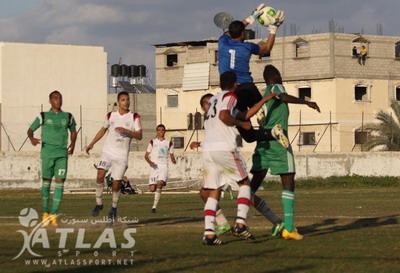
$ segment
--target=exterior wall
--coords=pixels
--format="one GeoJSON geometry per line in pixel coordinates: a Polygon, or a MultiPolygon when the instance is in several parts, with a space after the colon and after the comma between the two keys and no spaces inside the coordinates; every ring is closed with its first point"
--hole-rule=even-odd
{"type": "MultiPolygon", "coordinates": [[[[5,151],[19,150],[28,151],[38,151],[41,147],[33,147],[28,141],[23,145],[29,125],[41,110],[46,111],[50,108],[48,94],[54,90],[59,90],[63,96],[63,110],[71,112],[74,116],[78,125],[77,129],[81,128],[76,145],[76,151],[80,151],[93,137],[100,127],[104,117],[101,113],[105,113],[107,109],[107,56],[103,47],[95,46],[83,46],[0,42],[0,77],[1,121],[12,142],[8,141],[5,131],[1,130],[0,150],[5,151]]],[[[34,135],[40,137],[40,128],[34,135]]]]}
{"type": "MultiPolygon", "coordinates": [[[[400,163],[400,152],[349,153],[310,153],[302,152],[295,154],[296,160],[296,179],[302,179],[320,177],[360,175],[361,176],[400,176],[400,170],[398,167],[400,163]]],[[[39,153],[35,152],[8,152],[4,153],[0,153],[0,189],[15,188],[34,188],[38,189],[41,185],[41,177],[39,153]]],[[[96,171],[93,167],[93,162],[98,159],[99,154],[93,154],[89,157],[84,153],[77,153],[69,159],[68,177],[66,183],[66,189],[77,188],[94,188],[96,175],[96,171]]],[[[170,165],[169,180],[200,180],[202,176],[202,165],[199,152],[176,152],[177,165],[170,165]]],[[[136,184],[146,183],[150,172],[150,168],[144,159],[143,152],[132,152],[129,156],[129,167],[126,174],[131,181],[136,184]]],[[[250,169],[252,153],[241,153],[247,163],[247,168],[250,169]]],[[[275,180],[280,178],[277,176],[272,176],[268,174],[266,180],[275,180]]]]}
{"type": "MultiPolygon", "coordinates": [[[[303,151],[324,151],[341,152],[360,151],[361,145],[355,145],[354,132],[363,124],[374,121],[375,114],[380,110],[389,110],[390,101],[394,96],[396,87],[400,87],[400,59],[395,57],[395,44],[400,41],[400,37],[335,33],[324,33],[276,38],[275,44],[270,57],[265,60],[253,55],[251,60],[250,67],[254,81],[262,93],[265,88],[262,72],[266,64],[271,64],[277,67],[281,72],[286,90],[290,95],[299,96],[298,88],[307,86],[311,88],[312,94],[311,100],[317,102],[322,112],[318,113],[304,105],[290,104],[289,136],[294,150],[303,151]],[[365,66],[359,65],[357,59],[352,56],[352,49],[354,45],[366,45],[369,51],[369,55],[365,66]],[[315,136],[317,145],[299,145],[299,131],[304,132],[315,132],[315,136]],[[368,86],[368,99],[364,101],[356,101],[354,96],[356,85],[368,86]],[[296,43],[308,42],[307,54],[296,57],[296,43]],[[362,38],[362,42],[356,41],[362,38]]],[[[170,133],[181,136],[185,136],[185,141],[189,141],[192,132],[184,131],[187,125],[187,115],[199,109],[198,101],[203,94],[210,92],[214,94],[219,91],[218,84],[218,70],[215,54],[217,43],[209,42],[206,46],[202,46],[197,49],[192,46],[177,46],[156,48],[157,94],[157,120],[161,120],[167,124],[167,128],[175,131],[170,133]],[[210,62],[210,85],[208,90],[181,92],[184,65],[193,62],[210,62]],[[179,97],[179,106],[175,108],[168,108],[166,102],[167,94],[177,93],[179,97]],[[178,53],[178,65],[173,67],[166,67],[166,55],[170,52],[178,53]]],[[[254,144],[244,143],[243,151],[250,151],[254,149],[254,144]]],[[[193,135],[202,141],[202,130],[193,135]]],[[[251,42],[257,43],[264,42],[260,38],[251,42]]],[[[253,125],[257,124],[253,119],[253,125]]]]}

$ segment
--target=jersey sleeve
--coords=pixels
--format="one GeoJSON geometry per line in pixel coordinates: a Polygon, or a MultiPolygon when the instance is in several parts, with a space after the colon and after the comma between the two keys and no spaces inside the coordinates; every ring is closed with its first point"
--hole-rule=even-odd
{"type": "Polygon", "coordinates": [[[33,130],[31,131],[35,131],[41,126],[42,122],[42,118],[41,115],[40,115],[36,117],[31,123],[29,127],[29,129],[33,130]]]}
{"type": "Polygon", "coordinates": [[[150,152],[149,153],[152,151],[153,145],[153,140],[150,140],[150,141],[147,148],[146,152],[150,152]]]}
{"type": "Polygon", "coordinates": [[[286,93],[285,88],[284,89],[283,85],[277,84],[273,86],[271,90],[273,92],[277,93],[278,95],[284,93],[286,93]]]}
{"type": "Polygon", "coordinates": [[[76,132],[76,123],[74,118],[72,114],[70,115],[69,128],[70,132],[76,132]]]}
{"type": "Polygon", "coordinates": [[[142,129],[141,118],[139,114],[135,113],[133,114],[134,124],[134,131],[138,131],[142,129]]]}
{"type": "Polygon", "coordinates": [[[251,54],[255,55],[259,55],[260,51],[260,47],[259,45],[254,43],[246,42],[250,48],[250,50],[251,54]]]}
{"type": "Polygon", "coordinates": [[[224,94],[222,100],[222,104],[220,109],[223,110],[229,110],[232,114],[236,106],[237,102],[237,96],[236,94],[232,92],[227,92],[229,93],[224,94]]]}
{"type": "Polygon", "coordinates": [[[106,117],[103,123],[102,127],[108,129],[110,125],[110,120],[109,122],[111,115],[112,112],[108,112],[110,113],[107,113],[106,117]]]}

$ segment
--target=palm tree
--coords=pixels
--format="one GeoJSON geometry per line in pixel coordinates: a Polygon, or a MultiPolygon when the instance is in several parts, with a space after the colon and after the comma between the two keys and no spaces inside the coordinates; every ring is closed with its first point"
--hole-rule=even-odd
{"type": "Polygon", "coordinates": [[[393,99],[390,106],[393,112],[395,117],[394,118],[392,113],[381,110],[377,113],[375,117],[378,121],[377,123],[369,123],[364,126],[364,130],[372,132],[366,143],[362,146],[367,151],[375,149],[385,151],[400,151],[400,103],[393,99]]]}

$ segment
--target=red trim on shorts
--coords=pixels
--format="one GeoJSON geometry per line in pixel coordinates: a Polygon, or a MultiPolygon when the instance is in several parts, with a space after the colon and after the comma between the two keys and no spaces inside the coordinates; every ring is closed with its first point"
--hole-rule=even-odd
{"type": "Polygon", "coordinates": [[[232,151],[231,153],[233,157],[240,174],[243,179],[247,177],[247,173],[246,172],[243,168],[243,167],[240,163],[240,159],[236,156],[236,152],[232,151]]]}
{"type": "Polygon", "coordinates": [[[216,211],[212,210],[204,210],[204,216],[214,216],[215,218],[216,214],[216,211]]]}
{"type": "Polygon", "coordinates": [[[246,198],[238,198],[237,200],[237,204],[243,204],[249,206],[250,206],[250,200],[246,198]]]}

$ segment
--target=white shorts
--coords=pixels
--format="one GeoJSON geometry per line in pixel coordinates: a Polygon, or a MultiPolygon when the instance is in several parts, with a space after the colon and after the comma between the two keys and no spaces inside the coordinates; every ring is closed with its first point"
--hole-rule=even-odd
{"type": "Polygon", "coordinates": [[[112,166],[111,173],[111,177],[115,180],[122,180],[123,177],[128,167],[128,162],[127,158],[117,158],[110,155],[106,153],[102,153],[99,161],[96,168],[101,169],[108,171],[112,166]]]}
{"type": "Polygon", "coordinates": [[[167,184],[168,176],[168,166],[166,165],[157,165],[157,167],[156,168],[152,168],[151,171],[149,181],[149,185],[156,185],[158,181],[163,181],[165,186],[167,184]]]}
{"type": "Polygon", "coordinates": [[[217,189],[223,186],[228,183],[233,185],[246,179],[248,176],[245,163],[239,152],[235,150],[236,151],[202,151],[203,171],[203,188],[208,189],[217,189]]]}

